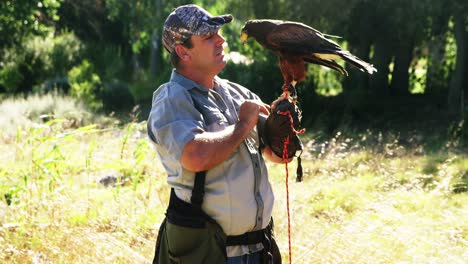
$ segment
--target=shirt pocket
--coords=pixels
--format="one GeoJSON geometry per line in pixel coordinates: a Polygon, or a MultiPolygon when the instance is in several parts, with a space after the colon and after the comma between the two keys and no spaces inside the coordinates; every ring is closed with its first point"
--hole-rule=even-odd
{"type": "Polygon", "coordinates": [[[225,116],[218,110],[213,111],[213,110],[203,114],[203,115],[205,119],[206,130],[210,132],[215,132],[220,131],[226,128],[229,124],[225,116]]]}

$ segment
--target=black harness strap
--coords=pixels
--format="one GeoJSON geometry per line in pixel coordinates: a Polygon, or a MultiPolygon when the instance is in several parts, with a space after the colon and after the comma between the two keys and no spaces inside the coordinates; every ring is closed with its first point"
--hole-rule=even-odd
{"type": "Polygon", "coordinates": [[[194,186],[192,191],[191,202],[195,207],[201,208],[201,204],[202,205],[205,192],[205,185],[206,171],[205,171],[196,172],[194,183],[194,186]]]}
{"type": "Polygon", "coordinates": [[[231,236],[227,236],[227,240],[226,244],[227,246],[244,245],[248,245],[252,244],[263,243],[265,240],[265,236],[270,233],[272,229],[273,221],[271,220],[269,224],[266,228],[249,232],[245,233],[241,235],[231,236]]]}
{"type": "Polygon", "coordinates": [[[241,235],[233,236],[228,236],[227,238],[226,245],[228,246],[241,245],[256,244],[262,242],[264,238],[264,229],[245,233],[241,235]]]}

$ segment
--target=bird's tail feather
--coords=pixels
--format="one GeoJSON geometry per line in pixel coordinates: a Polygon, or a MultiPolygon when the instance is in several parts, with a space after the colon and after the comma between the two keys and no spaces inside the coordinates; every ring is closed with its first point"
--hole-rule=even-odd
{"type": "Polygon", "coordinates": [[[306,62],[321,65],[333,69],[341,73],[346,76],[348,76],[348,72],[340,65],[335,62],[336,61],[330,60],[326,60],[315,57],[308,57],[304,58],[305,63],[306,62]]]}
{"type": "Polygon", "coordinates": [[[371,64],[366,62],[351,54],[350,52],[346,51],[340,51],[336,53],[338,53],[342,59],[364,72],[366,72],[370,74],[372,74],[378,70],[371,64]]]}

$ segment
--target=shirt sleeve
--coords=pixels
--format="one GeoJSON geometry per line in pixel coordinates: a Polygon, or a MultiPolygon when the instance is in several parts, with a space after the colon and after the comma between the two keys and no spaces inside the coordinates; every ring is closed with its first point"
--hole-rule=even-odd
{"type": "Polygon", "coordinates": [[[167,84],[159,88],[154,97],[150,114],[148,127],[151,131],[154,137],[155,143],[164,148],[170,156],[179,162],[183,149],[187,143],[193,139],[195,135],[204,132],[203,122],[203,118],[199,111],[194,106],[192,98],[187,89],[175,84],[167,84]]]}

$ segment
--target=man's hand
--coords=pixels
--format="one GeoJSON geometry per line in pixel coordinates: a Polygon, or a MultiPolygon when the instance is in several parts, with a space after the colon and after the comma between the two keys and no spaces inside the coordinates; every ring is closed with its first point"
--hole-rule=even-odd
{"type": "Polygon", "coordinates": [[[267,106],[263,102],[259,101],[251,100],[245,100],[247,101],[243,102],[240,108],[239,115],[239,123],[241,123],[241,125],[245,126],[249,133],[255,126],[256,126],[258,121],[259,115],[261,113],[268,115],[269,114],[269,110],[267,106]]]}
{"type": "Polygon", "coordinates": [[[286,160],[285,160],[281,157],[277,156],[268,145],[263,148],[263,153],[262,151],[263,157],[264,157],[271,162],[276,163],[278,163],[282,164],[291,162],[293,159],[293,157],[291,157],[286,160]]]}

